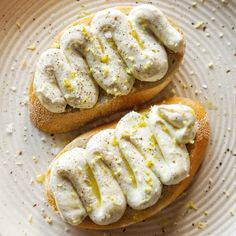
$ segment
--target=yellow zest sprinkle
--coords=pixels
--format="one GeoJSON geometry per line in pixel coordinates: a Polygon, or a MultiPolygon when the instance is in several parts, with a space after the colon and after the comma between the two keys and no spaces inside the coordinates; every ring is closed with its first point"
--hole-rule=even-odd
{"type": "Polygon", "coordinates": [[[17,21],[15,23],[18,29],[22,28],[21,27],[21,24],[17,21]]]}
{"type": "Polygon", "coordinates": [[[37,157],[35,156],[33,156],[32,159],[36,164],[38,161],[37,157]]]}
{"type": "Polygon", "coordinates": [[[117,146],[118,145],[118,141],[116,137],[114,136],[111,143],[113,147],[114,146],[117,146]]]}
{"type": "Polygon", "coordinates": [[[148,112],[146,111],[144,112],[142,112],[141,116],[142,117],[140,118],[144,120],[147,116],[148,112]]]}
{"type": "Polygon", "coordinates": [[[52,220],[48,215],[45,220],[48,224],[52,224],[54,222],[52,220]]]}
{"type": "Polygon", "coordinates": [[[205,222],[199,221],[197,224],[198,229],[204,229],[202,228],[206,227],[207,224],[205,222]]]}
{"type": "Polygon", "coordinates": [[[194,140],[190,140],[189,142],[190,144],[194,144],[195,141],[194,140]]]}
{"type": "Polygon", "coordinates": [[[152,182],[152,178],[151,177],[147,177],[146,179],[145,177],[145,181],[148,185],[149,184],[152,182]]]}
{"type": "Polygon", "coordinates": [[[82,100],[82,104],[86,103],[88,100],[88,96],[85,96],[82,100]]]}
{"type": "Polygon", "coordinates": [[[187,84],[182,82],[181,85],[183,89],[188,89],[188,85],[187,84]]]}
{"type": "Polygon", "coordinates": [[[68,79],[66,78],[64,78],[63,82],[65,87],[68,92],[72,92],[74,90],[72,85],[68,79]]]}
{"type": "Polygon", "coordinates": [[[88,36],[88,33],[85,26],[83,26],[82,29],[82,33],[84,36],[88,36]]]}
{"type": "Polygon", "coordinates": [[[176,94],[176,90],[175,89],[171,89],[171,92],[174,94],[176,94]]]}
{"type": "Polygon", "coordinates": [[[128,138],[131,138],[129,137],[133,135],[128,131],[126,129],[122,134],[123,135],[120,137],[125,138],[127,139],[128,138]]]}
{"type": "Polygon", "coordinates": [[[144,49],[144,45],[143,42],[142,42],[137,34],[137,33],[133,27],[131,21],[129,21],[129,25],[131,29],[131,34],[135,40],[136,40],[139,45],[141,49],[144,49]]]}
{"type": "Polygon", "coordinates": [[[103,66],[105,67],[102,67],[102,70],[103,76],[107,77],[109,73],[109,68],[107,66],[103,66]]]}
{"type": "Polygon", "coordinates": [[[70,72],[71,78],[74,79],[77,77],[77,72],[73,70],[73,71],[70,72]]]}
{"type": "Polygon", "coordinates": [[[57,184],[57,187],[61,188],[62,186],[63,188],[63,184],[57,184]]]}
{"type": "Polygon", "coordinates": [[[152,167],[154,163],[153,162],[152,160],[149,160],[146,162],[146,166],[150,168],[152,167]]]}
{"type": "Polygon", "coordinates": [[[111,199],[112,204],[115,204],[115,197],[113,196],[109,196],[110,201],[111,199]]]}
{"type": "Polygon", "coordinates": [[[196,205],[193,200],[189,200],[191,201],[188,201],[187,206],[189,209],[193,209],[193,210],[197,211],[198,209],[196,205]]]}
{"type": "Polygon", "coordinates": [[[147,123],[143,120],[141,120],[138,124],[139,127],[146,127],[147,125],[147,123]]]}
{"type": "Polygon", "coordinates": [[[58,42],[54,42],[52,45],[52,48],[58,48],[59,49],[60,48],[60,44],[58,42]]]}
{"type": "Polygon", "coordinates": [[[36,48],[35,44],[32,44],[27,47],[28,50],[33,50],[31,51],[36,50],[36,48]]]}
{"type": "Polygon", "coordinates": [[[28,218],[29,225],[30,224],[32,224],[32,215],[30,214],[28,218]]]}
{"type": "MultiPolygon", "coordinates": [[[[147,62],[144,66],[144,71],[146,71],[152,66],[152,62],[151,61],[147,62]]],[[[158,70],[158,69],[157,68],[157,70],[158,70]]]]}
{"type": "Polygon", "coordinates": [[[154,134],[152,134],[150,138],[150,141],[153,143],[150,145],[155,146],[157,145],[157,140],[154,134]]]}
{"type": "Polygon", "coordinates": [[[151,188],[146,188],[145,191],[145,193],[151,193],[151,188]]]}
{"type": "Polygon", "coordinates": [[[79,24],[78,22],[75,22],[71,25],[75,26],[79,24]]]}
{"type": "Polygon", "coordinates": [[[104,55],[100,57],[100,61],[104,63],[108,64],[109,60],[109,59],[108,55],[104,55]]]}
{"type": "Polygon", "coordinates": [[[41,184],[43,184],[45,180],[45,174],[40,174],[36,176],[36,181],[41,184]]]}
{"type": "Polygon", "coordinates": [[[196,22],[194,26],[196,29],[200,29],[204,27],[204,25],[205,25],[203,21],[199,21],[197,22],[196,22]]]}
{"type": "Polygon", "coordinates": [[[91,205],[88,205],[86,208],[87,213],[93,212],[92,211],[92,209],[91,205]]]}
{"type": "Polygon", "coordinates": [[[209,215],[209,212],[208,211],[204,211],[204,215],[207,216],[209,215]]]}
{"type": "Polygon", "coordinates": [[[103,54],[105,52],[103,43],[102,42],[100,38],[98,36],[97,38],[98,42],[102,51],[103,54]]]}
{"type": "Polygon", "coordinates": [[[156,49],[152,49],[152,52],[156,53],[160,51],[156,49]]]}
{"type": "Polygon", "coordinates": [[[151,175],[150,174],[150,173],[146,168],[144,171],[147,176],[151,175]]]}

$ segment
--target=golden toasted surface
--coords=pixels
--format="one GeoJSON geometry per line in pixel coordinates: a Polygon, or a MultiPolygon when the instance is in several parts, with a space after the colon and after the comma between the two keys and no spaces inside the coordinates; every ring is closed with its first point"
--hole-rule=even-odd
{"type": "MultiPolygon", "coordinates": [[[[86,124],[99,118],[107,116],[119,111],[123,111],[134,107],[134,106],[142,104],[151,99],[169,84],[173,78],[173,76],[179,67],[184,55],[182,55],[173,53],[168,50],[169,67],[168,71],[164,78],[159,81],[150,83],[136,81],[132,92],[126,96],[116,97],[111,97],[100,93],[99,101],[92,109],[70,109],[63,113],[54,113],[50,112],[45,108],[43,106],[34,94],[33,89],[33,79],[32,79],[29,90],[29,113],[33,124],[42,131],[49,133],[61,133],[77,129],[86,124]]],[[[80,19],[68,26],[65,30],[73,25],[80,24],[85,24],[89,25],[94,15],[90,15],[80,19]]],[[[128,14],[132,7],[127,6],[123,7],[115,7],[126,14],[128,14]]],[[[173,20],[169,19],[170,22],[182,35],[183,33],[173,20]]],[[[58,42],[63,32],[61,32],[51,44],[51,46],[57,42],[58,42]]]]}
{"type": "MultiPolygon", "coordinates": [[[[123,227],[139,222],[152,216],[156,214],[161,210],[169,205],[189,186],[193,179],[202,162],[208,144],[209,136],[210,131],[206,112],[203,106],[198,102],[187,98],[179,97],[172,97],[165,100],[161,104],[181,104],[186,105],[192,108],[196,115],[196,119],[198,123],[198,129],[195,140],[194,144],[187,146],[188,150],[190,154],[190,173],[189,177],[184,180],[180,183],[176,185],[170,186],[164,186],[163,190],[162,195],[159,201],[153,206],[144,210],[139,211],[127,208],[122,218],[117,222],[109,225],[101,226],[94,224],[88,217],[77,227],[92,229],[109,229],[123,227]]],[[[69,144],[58,154],[56,158],[60,156],[64,152],[69,150],[75,147],[84,147],[91,136],[104,129],[111,128],[115,126],[117,121],[110,124],[103,125],[81,135],[74,140],[69,144]]],[[[49,190],[48,186],[48,182],[50,174],[50,169],[49,167],[45,184],[45,189],[46,197],[51,207],[57,212],[57,208],[52,194],[49,190]]]]}

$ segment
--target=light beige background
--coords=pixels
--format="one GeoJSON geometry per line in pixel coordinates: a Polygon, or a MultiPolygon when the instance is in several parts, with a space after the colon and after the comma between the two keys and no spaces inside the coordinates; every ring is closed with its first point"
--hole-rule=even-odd
{"type": "Polygon", "coordinates": [[[173,93],[200,100],[207,107],[212,130],[209,148],[204,162],[193,184],[180,199],[154,218],[125,229],[102,232],[95,232],[75,229],[70,227],[61,221],[51,210],[45,201],[42,186],[35,182],[35,177],[39,174],[44,172],[55,154],[69,141],[76,136],[76,132],[64,135],[58,135],[52,136],[41,133],[31,125],[27,112],[27,89],[34,70],[34,66],[39,54],[46,49],[53,37],[71,22],[82,15],[116,5],[135,4],[135,1],[107,1],[99,0],[95,1],[55,0],[0,0],[0,106],[1,112],[0,121],[0,147],[1,151],[0,172],[0,235],[4,236],[27,235],[31,236],[80,235],[186,235],[222,235],[227,236],[236,233],[235,212],[236,132],[236,29],[236,1],[231,0],[227,5],[220,0],[213,0],[197,1],[196,7],[193,1],[182,0],[152,1],[155,5],[159,6],[167,15],[175,20],[184,30],[187,40],[187,47],[185,59],[174,81],[165,91],[162,95],[169,96],[173,93]],[[185,206],[192,199],[198,208],[196,211],[185,206]],[[207,29],[196,29],[195,24],[203,21],[207,29]],[[50,226],[45,220],[45,217],[51,217],[53,222],[50,226]],[[35,50],[28,50],[28,46],[35,46],[35,50]],[[199,224],[204,226],[202,230],[198,228],[199,224]],[[213,65],[213,69],[208,67],[209,63],[213,65]],[[37,163],[32,159],[36,155],[37,163]],[[208,211],[208,216],[204,215],[204,211],[208,211]],[[32,217],[32,224],[28,221],[32,217]]]}

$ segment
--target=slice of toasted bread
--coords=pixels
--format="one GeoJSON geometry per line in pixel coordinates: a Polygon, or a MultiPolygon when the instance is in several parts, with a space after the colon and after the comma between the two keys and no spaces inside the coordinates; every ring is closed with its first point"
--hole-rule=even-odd
{"type": "MultiPolygon", "coordinates": [[[[144,210],[137,211],[130,208],[127,208],[122,218],[117,222],[109,225],[101,226],[95,224],[87,217],[78,227],[90,229],[107,229],[123,227],[139,222],[152,216],[156,214],[164,208],[171,204],[190,184],[199,168],[204,157],[205,152],[207,147],[209,136],[209,126],[206,112],[204,108],[201,104],[196,101],[191,100],[186,98],[178,97],[173,97],[161,102],[164,104],[181,104],[186,105],[192,108],[196,114],[196,118],[198,125],[198,130],[196,135],[194,144],[187,146],[188,150],[190,154],[190,160],[191,160],[189,177],[188,177],[177,185],[168,186],[164,186],[163,190],[162,195],[159,201],[153,206],[144,210]]],[[[85,147],[90,137],[100,131],[104,129],[116,127],[117,121],[110,124],[106,124],[81,135],[74,140],[69,144],[58,154],[56,158],[60,156],[64,152],[74,148],[75,147],[85,147]]],[[[45,184],[45,189],[46,197],[51,207],[57,212],[57,208],[52,194],[49,189],[48,182],[50,174],[50,167],[47,173],[45,184]]]]}
{"type": "MultiPolygon", "coordinates": [[[[87,109],[73,109],[69,108],[65,113],[53,113],[47,110],[40,102],[34,93],[33,84],[33,79],[31,82],[29,89],[29,111],[31,119],[34,125],[41,130],[48,133],[58,133],[65,132],[77,129],[84,125],[101,117],[107,116],[119,111],[123,111],[144,103],[151,99],[169,84],[178,68],[183,58],[183,54],[173,53],[167,50],[168,55],[169,67],[167,74],[160,81],[154,82],[141,82],[136,80],[132,91],[128,95],[116,97],[112,96],[108,96],[105,92],[100,90],[99,98],[97,104],[93,108],[87,109]]],[[[77,24],[84,24],[89,25],[94,15],[90,15],[80,19],[67,27],[67,28],[77,24]]],[[[115,8],[126,14],[128,14],[132,7],[124,6],[115,8]]],[[[182,35],[183,33],[173,20],[169,19],[170,22],[182,35]]],[[[52,43],[51,47],[58,42],[63,32],[61,32],[52,43]]]]}

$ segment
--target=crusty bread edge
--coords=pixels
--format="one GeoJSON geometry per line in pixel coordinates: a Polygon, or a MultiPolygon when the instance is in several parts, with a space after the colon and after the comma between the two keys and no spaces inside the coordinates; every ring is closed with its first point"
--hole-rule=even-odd
{"type": "MultiPolygon", "coordinates": [[[[115,97],[104,102],[96,105],[90,109],[73,109],[69,111],[62,113],[54,113],[50,112],[42,105],[38,99],[34,94],[33,89],[33,78],[31,81],[29,88],[29,112],[32,123],[38,128],[43,131],[49,133],[59,133],[66,132],[77,129],[88,123],[97,119],[103,117],[113,114],[119,111],[123,111],[134,107],[134,106],[143,104],[154,97],[170,83],[173,78],[173,76],[179,67],[183,59],[183,55],[171,53],[172,52],[168,51],[168,56],[171,56],[172,60],[175,60],[174,66],[170,67],[168,71],[166,76],[158,82],[147,88],[137,90],[125,96],[115,97]]],[[[52,43],[51,46],[56,42],[58,42],[62,34],[65,30],[73,25],[78,24],[85,24],[89,25],[93,16],[94,15],[90,15],[80,19],[70,25],[59,34],[52,43]]],[[[132,7],[130,6],[120,6],[115,8],[120,10],[126,14],[129,12],[132,7]]],[[[183,35],[183,33],[173,20],[169,19],[170,23],[183,35]]]]}
{"type": "MultiPolygon", "coordinates": [[[[117,222],[109,225],[103,226],[99,226],[94,223],[87,217],[78,227],[82,228],[99,230],[100,229],[110,229],[124,227],[139,222],[148,218],[156,214],[164,208],[171,204],[179,195],[185,191],[192,181],[204,158],[205,153],[208,143],[210,130],[206,112],[203,106],[198,102],[187,98],[179,97],[171,97],[161,103],[164,104],[182,104],[186,105],[190,107],[195,111],[196,117],[198,124],[198,129],[194,144],[192,145],[188,145],[188,148],[190,155],[191,162],[190,167],[190,175],[184,180],[180,183],[176,185],[172,186],[165,186],[160,200],[153,206],[144,210],[138,211],[133,210],[128,207],[123,217],[117,222]]],[[[108,128],[112,128],[116,126],[117,121],[110,124],[103,125],[81,135],[69,144],[58,154],[56,158],[60,156],[62,153],[75,147],[84,147],[89,138],[93,135],[102,130],[108,128]]],[[[45,191],[46,197],[50,206],[58,213],[54,198],[52,194],[49,189],[48,183],[50,174],[50,167],[49,167],[45,183],[45,191]]]]}

